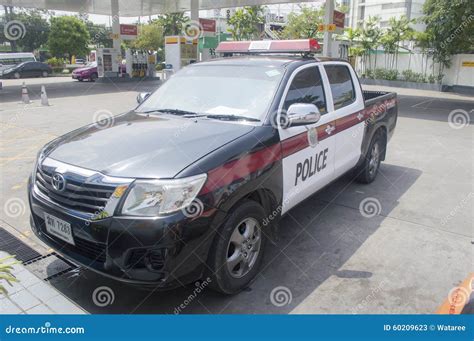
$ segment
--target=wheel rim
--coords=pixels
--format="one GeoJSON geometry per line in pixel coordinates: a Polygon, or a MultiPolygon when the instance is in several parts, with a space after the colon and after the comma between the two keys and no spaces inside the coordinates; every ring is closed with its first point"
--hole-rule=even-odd
{"type": "Polygon", "coordinates": [[[256,219],[249,217],[240,222],[235,228],[230,238],[227,250],[227,258],[226,262],[227,268],[231,276],[235,278],[240,278],[248,274],[255,264],[260,251],[261,239],[261,235],[260,226],[256,219]]]}
{"type": "Polygon", "coordinates": [[[375,143],[372,148],[369,161],[369,172],[370,176],[372,176],[376,173],[379,163],[380,156],[379,145],[378,143],[375,143]]]}
{"type": "Polygon", "coordinates": [[[19,73],[15,73],[14,76],[17,80],[18,79],[20,78],[20,74],[19,73]]]}

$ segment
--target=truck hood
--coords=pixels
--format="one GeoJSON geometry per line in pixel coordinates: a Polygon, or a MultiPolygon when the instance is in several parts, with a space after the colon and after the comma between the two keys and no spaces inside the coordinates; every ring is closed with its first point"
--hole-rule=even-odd
{"type": "Polygon", "coordinates": [[[122,115],[78,129],[55,140],[44,149],[43,153],[50,158],[73,165],[97,171],[110,176],[140,178],[172,178],[185,168],[209,153],[245,134],[253,130],[254,126],[200,118],[196,119],[161,114],[157,115],[149,115],[133,112],[122,115]]]}

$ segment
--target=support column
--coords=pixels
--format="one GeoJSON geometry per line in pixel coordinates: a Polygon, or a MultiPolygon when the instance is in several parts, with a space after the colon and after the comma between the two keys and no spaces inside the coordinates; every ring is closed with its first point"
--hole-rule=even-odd
{"type": "Polygon", "coordinates": [[[199,0],[190,0],[190,12],[191,20],[196,21],[200,20],[199,19],[199,0]]]}
{"type": "Polygon", "coordinates": [[[113,42],[113,48],[116,49],[120,50],[121,42],[120,34],[119,5],[119,0],[111,0],[111,4],[112,26],[112,33],[114,37],[113,42]],[[115,39],[116,35],[118,35],[118,39],[115,39]]]}
{"type": "Polygon", "coordinates": [[[325,14],[324,23],[326,30],[324,31],[323,50],[323,56],[330,57],[331,57],[331,51],[332,33],[327,30],[328,25],[332,23],[333,22],[334,0],[326,0],[325,7],[325,14]]]}

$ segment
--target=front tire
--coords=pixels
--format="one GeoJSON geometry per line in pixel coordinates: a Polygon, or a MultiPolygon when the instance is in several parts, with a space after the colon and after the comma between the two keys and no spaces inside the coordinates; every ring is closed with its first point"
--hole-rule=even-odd
{"type": "Polygon", "coordinates": [[[16,72],[15,72],[13,76],[14,76],[15,79],[20,79],[21,77],[20,73],[16,72]]]}
{"type": "Polygon", "coordinates": [[[381,133],[377,133],[372,139],[366,156],[361,166],[356,170],[357,174],[356,180],[361,183],[368,184],[374,181],[378,173],[382,157],[385,151],[386,146],[384,141],[385,141],[381,133]]]}
{"type": "Polygon", "coordinates": [[[208,263],[211,280],[210,285],[214,290],[226,294],[234,294],[239,292],[246,287],[257,274],[263,258],[264,248],[266,240],[262,227],[262,223],[265,218],[265,210],[257,203],[250,200],[246,200],[233,209],[226,220],[217,232],[213,245],[210,252],[208,263]]]}
{"type": "Polygon", "coordinates": [[[96,82],[94,81],[98,78],[98,74],[94,73],[92,75],[91,73],[90,80],[92,82],[96,82]]]}

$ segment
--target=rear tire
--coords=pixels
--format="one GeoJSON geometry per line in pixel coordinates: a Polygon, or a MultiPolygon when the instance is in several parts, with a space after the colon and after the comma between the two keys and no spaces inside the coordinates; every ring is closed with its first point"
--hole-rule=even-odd
{"type": "Polygon", "coordinates": [[[356,180],[361,183],[368,184],[374,181],[378,173],[381,161],[382,155],[384,154],[386,146],[385,141],[381,133],[376,133],[373,137],[369,146],[367,154],[361,166],[356,169],[356,180]]]}
{"type": "Polygon", "coordinates": [[[265,218],[265,212],[261,205],[251,200],[245,200],[231,211],[227,219],[218,230],[208,258],[209,271],[208,275],[211,279],[210,283],[210,287],[216,291],[226,294],[236,294],[246,287],[257,274],[262,261],[266,239],[262,227],[262,223],[265,218]]]}
{"type": "Polygon", "coordinates": [[[44,77],[48,77],[48,72],[47,71],[43,71],[41,76],[44,77]]]}

